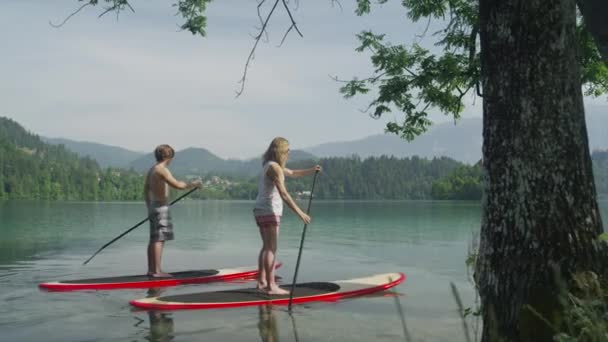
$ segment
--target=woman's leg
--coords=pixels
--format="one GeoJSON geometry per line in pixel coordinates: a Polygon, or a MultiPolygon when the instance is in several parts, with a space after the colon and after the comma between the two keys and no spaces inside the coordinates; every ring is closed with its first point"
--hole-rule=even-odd
{"type": "Polygon", "coordinates": [[[258,225],[259,229],[261,238],[263,243],[259,253],[258,260],[258,280],[257,289],[262,290],[266,289],[267,286],[266,275],[263,258],[265,249],[265,245],[264,228],[258,225]]]}
{"type": "Polygon", "coordinates": [[[263,228],[262,234],[264,243],[262,255],[262,259],[265,273],[266,273],[266,277],[267,289],[269,294],[287,294],[290,292],[280,288],[276,283],[275,278],[275,268],[277,244],[279,232],[279,228],[278,224],[269,224],[263,228]]]}

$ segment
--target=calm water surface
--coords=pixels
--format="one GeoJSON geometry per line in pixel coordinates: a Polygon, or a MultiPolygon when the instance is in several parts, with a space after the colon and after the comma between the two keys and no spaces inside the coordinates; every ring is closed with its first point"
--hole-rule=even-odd
{"type": "MultiPolygon", "coordinates": [[[[330,281],[397,271],[407,274],[407,280],[388,295],[368,296],[331,303],[316,303],[295,307],[293,316],[288,315],[284,307],[162,312],[136,310],[128,305],[130,299],[147,297],[147,290],[93,291],[51,293],[38,290],[37,284],[46,281],[144,273],[146,269],[147,224],[141,227],[106,249],[85,266],[81,263],[101,246],[143,218],[145,213],[143,203],[36,202],[0,202],[1,231],[0,248],[0,341],[465,341],[464,333],[449,283],[457,285],[466,307],[474,305],[474,297],[464,263],[468,250],[480,224],[480,207],[478,203],[417,201],[387,202],[314,202],[312,210],[313,222],[308,229],[298,281],[330,281]]],[[[182,201],[173,210],[176,239],[166,244],[163,266],[168,271],[255,265],[260,242],[251,214],[252,203],[244,201],[182,201]]],[[[287,284],[292,279],[303,225],[292,214],[286,213],[282,224],[278,257],[284,264],[279,273],[287,284]]],[[[253,283],[233,282],[165,288],[162,295],[250,287],[253,283]]],[[[608,202],[602,201],[603,218],[608,218],[608,202]]]]}

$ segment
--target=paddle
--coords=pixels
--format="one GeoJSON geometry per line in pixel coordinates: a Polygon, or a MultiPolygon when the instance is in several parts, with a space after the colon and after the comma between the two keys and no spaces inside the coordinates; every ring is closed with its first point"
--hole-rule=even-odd
{"type": "MultiPolygon", "coordinates": [[[[89,258],[82,264],[85,265],[94,257],[105,248],[113,243],[130,232],[144,223],[150,219],[146,218],[141,221],[118,236],[104,245],[98,250],[89,258]]],[[[195,187],[186,193],[182,195],[173,201],[169,204],[171,206],[198,189],[198,187],[195,187]]]]}
{"type": "MultiPolygon", "coordinates": [[[[288,310],[291,314],[292,303],[299,267],[301,258],[304,241],[307,227],[307,224],[304,224],[299,250],[295,271],[291,289],[288,307],[288,310]]],[[[319,171],[317,170],[314,175],[312,187],[310,195],[307,209],[306,214],[309,215],[313,196],[314,189],[317,177],[319,171]]]]}

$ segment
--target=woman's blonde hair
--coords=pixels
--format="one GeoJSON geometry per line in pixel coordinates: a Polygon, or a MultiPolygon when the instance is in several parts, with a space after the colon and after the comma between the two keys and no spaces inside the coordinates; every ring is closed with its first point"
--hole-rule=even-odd
{"type": "Polygon", "coordinates": [[[269,161],[273,161],[278,163],[281,167],[285,167],[286,162],[288,157],[289,147],[289,142],[285,138],[279,137],[273,139],[265,153],[263,155],[263,165],[269,161]]]}

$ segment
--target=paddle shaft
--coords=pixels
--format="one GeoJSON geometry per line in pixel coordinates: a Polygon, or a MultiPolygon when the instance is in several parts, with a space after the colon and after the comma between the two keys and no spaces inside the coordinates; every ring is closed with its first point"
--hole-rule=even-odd
{"type": "MultiPolygon", "coordinates": [[[[85,265],[94,257],[100,252],[107,247],[124,236],[130,232],[143,224],[149,220],[149,217],[142,220],[135,225],[124,232],[115,238],[104,245],[98,250],[89,258],[82,264],[85,265]]],[[[174,200],[169,204],[171,206],[198,189],[196,187],[174,200]]]]}
{"type": "MultiPolygon", "coordinates": [[[[307,228],[307,224],[304,224],[299,250],[294,276],[291,289],[288,307],[288,311],[291,312],[293,296],[295,288],[299,267],[302,253],[305,236],[307,228]]],[[[306,213],[309,215],[313,196],[316,181],[319,170],[318,169],[315,173],[314,177],[306,213]]]]}

